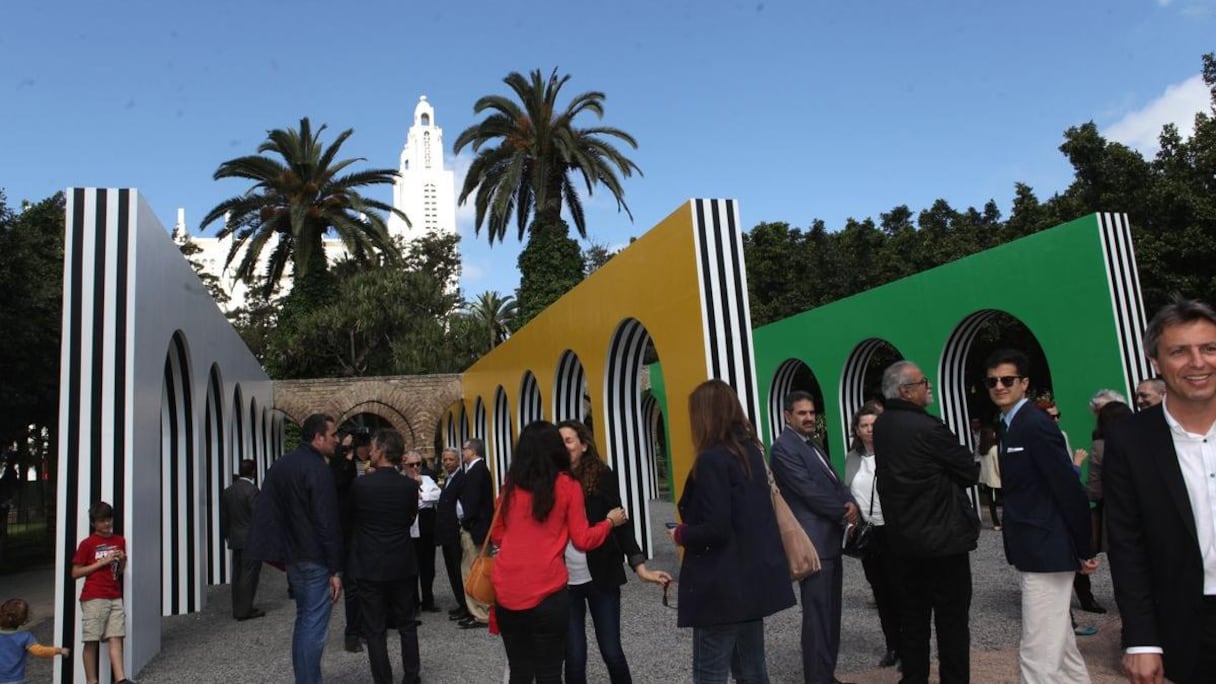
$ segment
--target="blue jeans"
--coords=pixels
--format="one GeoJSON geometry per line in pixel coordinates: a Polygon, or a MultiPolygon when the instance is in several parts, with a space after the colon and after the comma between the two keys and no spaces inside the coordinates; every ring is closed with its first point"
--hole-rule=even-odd
{"type": "Polygon", "coordinates": [[[296,684],[322,684],[321,660],[328,633],[328,625],[332,608],[329,592],[329,571],[326,566],[306,561],[287,565],[288,579],[294,591],[297,610],[292,639],[292,661],[296,684]]]}
{"type": "Polygon", "coordinates": [[[600,652],[607,668],[612,684],[632,684],[632,679],[621,642],[621,607],[619,586],[608,589],[595,587],[592,582],[569,586],[570,598],[570,621],[566,647],[565,684],[586,684],[587,643],[585,629],[585,617],[588,608],[590,611],[600,652]]]}
{"type": "Polygon", "coordinates": [[[693,628],[693,684],[726,684],[732,675],[739,684],[765,684],[769,682],[766,668],[763,621],[758,619],[753,621],[693,628]]]}

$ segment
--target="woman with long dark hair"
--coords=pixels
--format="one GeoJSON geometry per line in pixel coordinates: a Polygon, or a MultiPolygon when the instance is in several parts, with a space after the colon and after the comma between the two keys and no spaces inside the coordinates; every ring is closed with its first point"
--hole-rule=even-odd
{"type": "Polygon", "coordinates": [[[491,579],[496,593],[496,620],[508,657],[511,684],[524,684],[534,681],[560,683],[570,609],[564,553],[568,541],[583,552],[600,546],[615,526],[624,525],[628,517],[620,507],[609,510],[605,520],[590,526],[587,521],[581,487],[569,474],[567,453],[558,430],[554,424],[539,420],[522,429],[499,503],[499,510],[490,536],[499,549],[491,579]]]}
{"type": "Polygon", "coordinates": [[[738,682],[767,682],[763,618],[795,605],[788,567],[773,507],[764,459],[755,431],[732,388],[720,380],[710,380],[698,386],[688,398],[695,454],[678,506],[683,523],[672,529],[673,540],[684,549],[678,588],[678,627],[693,627],[693,682],[699,684],[725,682],[732,674],[738,682]]]}
{"type": "MultiPolygon", "coordinates": [[[[629,684],[632,678],[621,642],[621,609],[620,588],[627,580],[621,563],[626,560],[640,579],[663,586],[672,579],[667,572],[649,570],[630,524],[615,528],[603,545],[585,553],[568,544],[565,555],[571,601],[570,619],[565,662],[565,684],[582,684],[586,682],[587,643],[585,626],[586,614],[590,612],[600,652],[613,684],[629,684]]],[[[581,484],[588,521],[592,524],[604,519],[609,511],[621,506],[617,477],[613,470],[601,460],[590,430],[581,422],[568,420],[558,424],[569,458],[572,475],[581,484]]]]}

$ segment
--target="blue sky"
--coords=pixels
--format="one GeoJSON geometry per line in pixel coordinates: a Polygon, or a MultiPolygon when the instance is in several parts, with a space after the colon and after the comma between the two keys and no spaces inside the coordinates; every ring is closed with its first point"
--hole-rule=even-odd
{"type": "MultiPolygon", "coordinates": [[[[642,233],[690,197],[736,197],[745,225],[782,220],[803,228],[819,217],[832,229],[905,203],[918,211],[942,196],[958,209],[995,199],[1006,214],[1016,181],[1027,182],[1043,199],[1067,186],[1072,171],[1057,149],[1064,129],[1093,119],[1105,134],[1152,154],[1156,132],[1166,119],[1188,123],[1208,99],[1199,77],[1202,54],[1216,49],[1216,0],[1118,0],[1110,2],[857,2],[660,0],[491,2],[213,0],[203,3],[10,0],[0,17],[0,184],[12,205],[76,185],[138,187],[167,226],[184,206],[192,229],[215,203],[246,188],[237,181],[214,182],[210,176],[222,161],[254,151],[268,129],[292,126],[304,115],[338,130],[356,129],[342,151],[368,159],[371,167],[395,167],[419,94],[433,103],[459,184],[469,158],[451,158],[451,141],[475,120],[471,106],[480,95],[507,92],[501,80],[508,72],[558,68],[572,76],[566,93],[599,90],[607,93],[605,123],[631,132],[641,145],[631,155],[645,173],[624,185],[633,223],[604,195],[587,199],[590,239],[615,247],[642,233]]],[[[491,289],[510,293],[518,283],[515,240],[492,246],[473,232],[471,212],[458,209],[467,296],[491,289]]]]}

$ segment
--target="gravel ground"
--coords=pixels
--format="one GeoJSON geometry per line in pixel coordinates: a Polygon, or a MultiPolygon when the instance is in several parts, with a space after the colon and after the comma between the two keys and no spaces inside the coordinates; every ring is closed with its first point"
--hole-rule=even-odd
{"type": "MultiPolygon", "coordinates": [[[[291,682],[290,640],[295,605],[287,598],[284,574],[268,567],[263,570],[257,604],[269,613],[265,618],[239,623],[230,618],[230,594],[227,586],[211,587],[207,592],[208,605],[201,613],[164,618],[162,652],[137,677],[142,684],[168,684],[204,682],[291,682]]],[[[974,595],[971,613],[973,682],[1016,682],[1020,610],[1015,571],[1005,563],[999,533],[985,528],[972,561],[974,595]]],[[[661,605],[661,589],[632,579],[622,590],[624,647],[636,682],[690,682],[691,630],[675,628],[676,612],[661,605]]],[[[423,615],[419,633],[423,680],[427,682],[500,682],[506,661],[500,640],[484,630],[461,630],[442,613],[423,615]]],[[[858,560],[846,559],[844,582],[844,609],[838,676],[845,681],[891,683],[899,680],[896,671],[874,668],[884,649],[876,610],[865,605],[870,592],[858,560]]],[[[1098,601],[1113,611],[1103,617],[1076,611],[1078,622],[1099,626],[1099,635],[1078,639],[1094,682],[1118,682],[1118,617],[1114,615],[1109,573],[1104,565],[1094,577],[1093,586],[1098,601]]],[[[796,607],[766,619],[766,646],[770,678],[774,683],[801,682],[799,639],[800,612],[796,607]]],[[[342,650],[344,617],[341,605],[336,606],[322,665],[326,682],[369,682],[366,653],[351,654],[342,650]]],[[[672,505],[655,501],[651,516],[658,535],[652,568],[677,569],[675,552],[666,540],[662,523],[673,518],[672,505]]],[[[48,595],[52,573],[44,569],[1,578],[5,585],[30,585],[29,591],[48,595]]],[[[435,592],[444,610],[455,606],[439,558],[435,592]]],[[[592,645],[587,669],[590,682],[607,682],[606,670],[592,645]]],[[[45,639],[51,635],[50,606],[35,606],[44,618],[33,625],[35,634],[45,639]]],[[[50,681],[50,666],[44,662],[31,663],[30,682],[50,681]]],[[[401,667],[394,634],[389,637],[390,656],[398,673],[401,667]]]]}

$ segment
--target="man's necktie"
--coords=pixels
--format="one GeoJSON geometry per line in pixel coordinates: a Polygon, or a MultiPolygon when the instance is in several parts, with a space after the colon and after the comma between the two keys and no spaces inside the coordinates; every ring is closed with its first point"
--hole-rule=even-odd
{"type": "Polygon", "coordinates": [[[824,454],[820,451],[811,439],[807,439],[806,443],[808,447],[817,457],[820,462],[830,475],[833,481],[838,481],[838,476],[824,454]]]}

